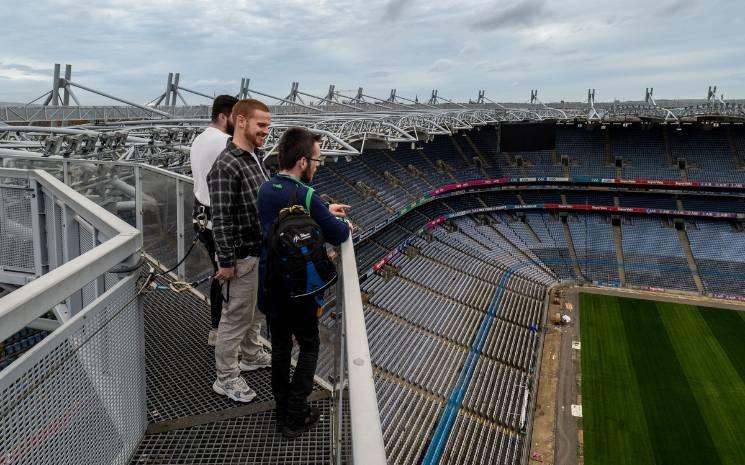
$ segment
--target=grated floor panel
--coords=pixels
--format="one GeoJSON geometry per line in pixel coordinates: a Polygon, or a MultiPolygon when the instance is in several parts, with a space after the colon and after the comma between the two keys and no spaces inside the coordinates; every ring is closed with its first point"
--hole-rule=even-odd
{"type": "MultiPolygon", "coordinates": [[[[285,440],[277,431],[272,404],[270,369],[242,373],[248,383],[258,394],[256,400],[248,404],[234,402],[213,392],[212,387],[215,377],[213,348],[207,345],[207,336],[209,329],[209,311],[206,303],[190,292],[177,293],[163,290],[153,290],[144,297],[144,309],[146,348],[146,363],[149,433],[144,437],[130,463],[134,465],[177,464],[316,464],[329,463],[331,454],[331,399],[324,399],[311,401],[322,410],[322,418],[317,426],[294,441],[285,440]],[[224,419],[236,415],[246,415],[224,419]]],[[[316,383],[314,390],[323,391],[322,387],[316,383]]],[[[316,398],[325,394],[318,392],[316,398]]]]}
{"type": "Polygon", "coordinates": [[[206,465],[233,464],[309,464],[326,464],[330,462],[331,450],[330,444],[331,438],[331,400],[323,400],[310,403],[321,410],[322,416],[318,424],[310,431],[293,440],[286,439],[276,431],[276,423],[273,410],[178,430],[145,436],[130,465],[181,464],[206,465]]]}
{"type": "MultiPolygon", "coordinates": [[[[210,328],[209,319],[209,310],[206,303],[190,292],[177,293],[169,291],[153,290],[145,296],[144,302],[146,349],[146,361],[148,412],[148,421],[153,423],[233,408],[242,404],[214,393],[212,387],[215,377],[214,348],[207,344],[207,336],[210,328]]],[[[271,387],[271,371],[267,368],[241,374],[257,393],[256,402],[272,400],[271,387]]],[[[322,389],[317,384],[314,389],[322,389]]]]}
{"type": "MultiPolygon", "coordinates": [[[[144,304],[146,347],[146,365],[148,408],[148,419],[151,423],[231,408],[241,404],[214,393],[211,386],[215,379],[214,349],[206,344],[209,330],[209,311],[205,303],[189,292],[177,293],[169,291],[154,290],[146,295],[144,304]]],[[[243,374],[249,384],[257,393],[257,401],[271,400],[269,368],[243,374]]]]}

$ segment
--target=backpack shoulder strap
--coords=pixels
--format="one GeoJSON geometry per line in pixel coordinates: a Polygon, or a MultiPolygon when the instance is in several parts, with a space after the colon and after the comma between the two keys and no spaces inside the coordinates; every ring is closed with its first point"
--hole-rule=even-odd
{"type": "Polygon", "coordinates": [[[312,197],[314,190],[312,187],[308,186],[307,185],[307,189],[305,199],[305,208],[307,213],[310,214],[312,197]]]}
{"type": "Polygon", "coordinates": [[[304,206],[307,213],[310,214],[313,193],[315,192],[314,188],[298,181],[294,178],[288,177],[290,179],[295,183],[295,188],[290,195],[290,198],[287,207],[291,207],[297,204],[297,193],[301,186],[306,188],[306,190],[304,206]]]}

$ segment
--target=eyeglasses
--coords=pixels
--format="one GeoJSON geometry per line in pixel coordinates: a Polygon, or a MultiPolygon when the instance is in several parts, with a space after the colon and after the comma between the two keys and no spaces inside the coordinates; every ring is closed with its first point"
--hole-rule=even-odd
{"type": "Polygon", "coordinates": [[[310,161],[315,161],[320,163],[321,162],[321,158],[303,157],[310,161]]]}

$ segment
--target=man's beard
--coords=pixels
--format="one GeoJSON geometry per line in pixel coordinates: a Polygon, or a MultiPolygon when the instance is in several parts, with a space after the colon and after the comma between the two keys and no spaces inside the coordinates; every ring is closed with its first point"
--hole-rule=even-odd
{"type": "Polygon", "coordinates": [[[310,165],[302,172],[300,180],[307,184],[310,184],[312,179],[311,172],[311,167],[310,165]]]}
{"type": "Polygon", "coordinates": [[[233,136],[235,127],[232,121],[228,120],[227,123],[226,129],[226,133],[231,136],[233,136]]]}
{"type": "Polygon", "coordinates": [[[251,134],[247,127],[245,134],[246,140],[248,141],[253,145],[255,149],[261,147],[263,143],[262,136],[257,133],[258,134],[251,134]]]}
{"type": "Polygon", "coordinates": [[[250,143],[254,148],[254,150],[260,147],[261,146],[261,142],[260,138],[258,134],[253,134],[250,130],[248,126],[247,126],[244,131],[244,136],[246,141],[250,143]]]}

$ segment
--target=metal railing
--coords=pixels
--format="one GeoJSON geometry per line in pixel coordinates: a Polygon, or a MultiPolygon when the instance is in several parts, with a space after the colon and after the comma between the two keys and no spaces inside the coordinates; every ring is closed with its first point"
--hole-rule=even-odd
{"type": "MultiPolygon", "coordinates": [[[[0,300],[0,340],[4,340],[21,329],[34,319],[46,313],[64,301],[70,317],[82,310],[84,303],[89,303],[103,294],[106,288],[105,275],[114,266],[133,257],[141,248],[141,233],[93,202],[70,189],[50,174],[40,170],[0,169],[0,178],[8,184],[0,186],[4,198],[8,191],[22,190],[27,194],[14,207],[31,213],[27,221],[31,226],[34,272],[36,278],[0,300]]],[[[12,231],[0,231],[0,242],[3,248],[14,246],[12,231]]]]}
{"type": "Polygon", "coordinates": [[[338,270],[339,274],[336,299],[338,311],[342,318],[341,335],[336,350],[339,355],[335,391],[335,416],[333,420],[335,445],[335,464],[341,464],[346,457],[342,456],[344,437],[344,386],[348,385],[350,427],[352,451],[352,463],[361,464],[382,465],[386,463],[386,457],[367,335],[362,305],[357,268],[351,236],[342,244],[338,270]]]}
{"type": "MultiPolygon", "coordinates": [[[[117,225],[136,235],[138,245],[164,268],[169,268],[184,259],[174,272],[177,280],[196,281],[212,272],[211,264],[202,246],[196,246],[186,255],[194,236],[192,224],[193,182],[190,177],[152,166],[126,162],[47,158],[0,152],[1,165],[41,170],[27,171],[11,169],[5,171],[39,173],[46,181],[87,207],[95,208],[95,215],[105,221],[116,220],[117,225]],[[64,184],[78,192],[71,194],[64,184]]],[[[349,414],[351,421],[351,440],[354,463],[385,463],[385,455],[362,306],[353,246],[350,238],[341,247],[339,272],[340,278],[336,298],[339,313],[343,316],[343,332],[340,344],[326,350],[336,350],[341,363],[340,374],[335,386],[340,394],[347,386],[348,400],[339,395],[336,412],[340,415],[349,414]]],[[[77,286],[76,294],[60,298],[66,305],[56,307],[75,319],[77,326],[58,337],[71,337],[77,331],[85,331],[85,324],[79,321],[79,314],[96,315],[105,310],[108,294],[96,294],[98,305],[91,307],[91,289],[98,289],[98,278],[116,263],[105,261],[94,263],[86,256],[86,262],[71,260],[72,255],[54,239],[65,235],[64,230],[48,229],[46,236],[50,245],[47,249],[48,261],[34,258],[26,272],[47,269],[56,274],[64,266],[65,279],[77,286]]],[[[92,218],[87,222],[95,226],[96,237],[109,239],[95,249],[107,252],[122,239],[98,219],[92,218]]],[[[92,215],[87,212],[73,214],[64,210],[49,212],[42,221],[57,225],[57,220],[84,219],[92,215]]],[[[117,331],[136,341],[142,340],[142,322],[130,328],[120,327],[117,331]]],[[[346,459],[344,445],[338,440],[333,447],[335,460],[346,459]]],[[[20,329],[32,320],[23,318],[13,324],[13,329],[20,329]]],[[[337,440],[342,437],[343,421],[334,424],[337,440]]],[[[28,228],[21,230],[29,236],[37,230],[38,225],[28,223],[28,228]]],[[[9,330],[0,334],[1,340],[14,332],[9,330]]],[[[126,280],[129,291],[136,283],[126,280]]],[[[28,294],[29,284],[19,289],[28,294]]],[[[59,296],[59,292],[48,299],[50,303],[59,296]]],[[[115,256],[119,262],[129,255],[115,256]]],[[[139,367],[132,367],[144,371],[144,359],[139,367]]],[[[32,319],[46,312],[40,309],[32,319]]],[[[5,320],[0,320],[5,331],[5,320]]],[[[0,380],[7,376],[4,370],[0,380]]],[[[69,237],[60,243],[67,244],[69,237]]]]}
{"type": "Polygon", "coordinates": [[[33,269],[21,270],[31,275],[31,281],[0,299],[0,342],[51,311],[58,318],[43,320],[53,323],[50,334],[0,372],[0,464],[102,463],[125,464],[138,444],[147,425],[146,411],[143,322],[134,275],[107,273],[122,262],[131,263],[141,248],[141,233],[134,228],[70,188],[50,174],[40,170],[0,169],[0,194],[5,212],[13,211],[16,229],[6,227],[0,230],[0,247],[23,245],[32,250],[33,269]]]}
{"type": "Polygon", "coordinates": [[[194,281],[211,273],[211,263],[203,247],[195,247],[187,257],[186,253],[195,235],[192,225],[193,195],[193,181],[191,177],[156,167],[137,163],[93,160],[65,159],[58,157],[25,156],[11,151],[0,152],[0,162],[1,166],[30,169],[42,169],[122,219],[142,233],[143,248],[148,255],[167,268],[186,258],[174,271],[179,280],[194,281]]]}

